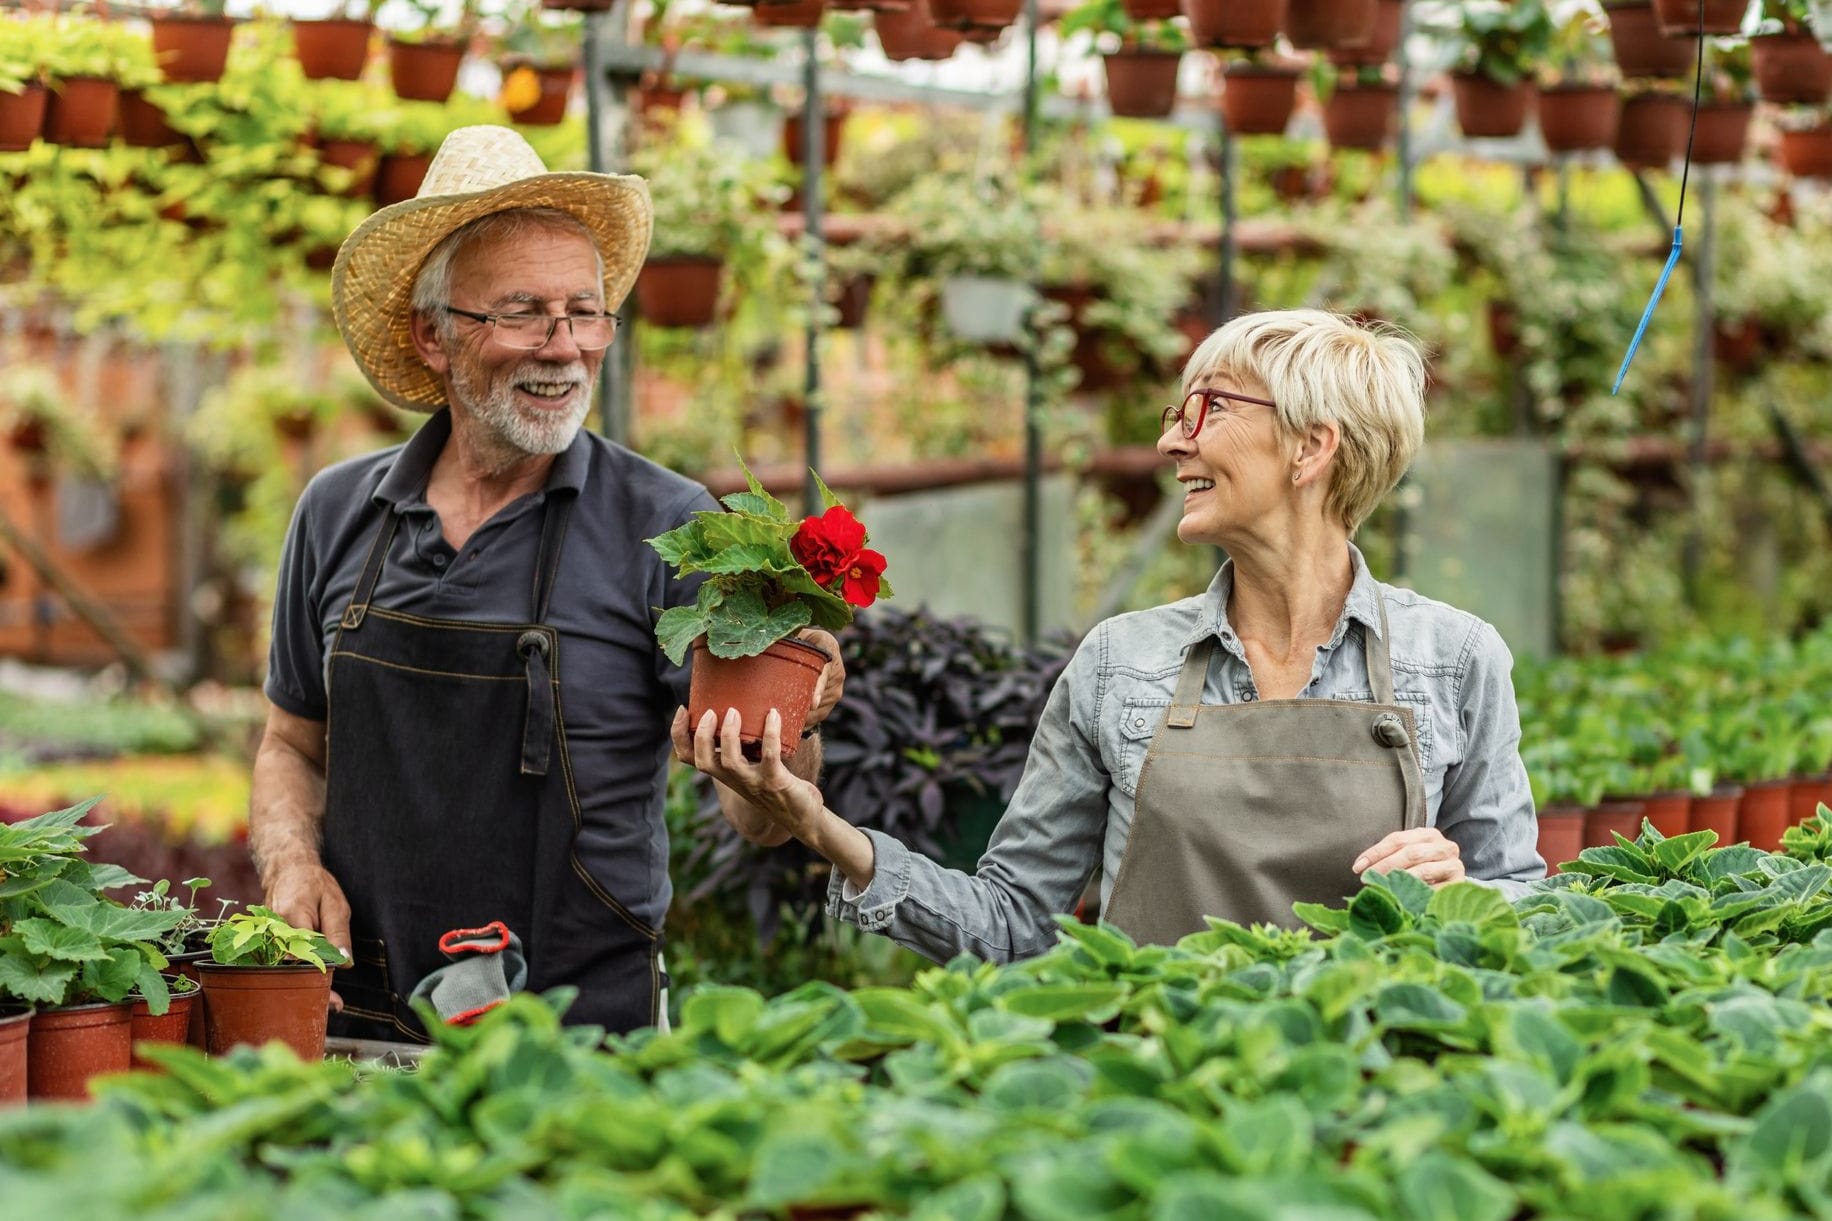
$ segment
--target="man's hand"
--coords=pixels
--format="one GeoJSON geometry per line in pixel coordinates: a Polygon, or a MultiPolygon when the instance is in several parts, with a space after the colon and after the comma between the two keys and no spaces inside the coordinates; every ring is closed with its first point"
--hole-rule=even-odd
{"type": "Polygon", "coordinates": [[[711,710],[705,713],[689,737],[687,710],[678,709],[671,731],[675,757],[713,778],[752,807],[742,822],[725,802],[720,803],[728,821],[749,842],[772,846],[794,836],[807,842],[818,826],[825,807],[820,790],[810,781],[795,776],[781,760],[781,716],[774,708],[768,713],[763,727],[761,760],[753,764],[744,759],[740,742],[740,719],[735,710],[729,711],[721,724],[711,710]]]}
{"type": "MultiPolygon", "coordinates": [[[[301,862],[275,868],[265,888],[265,904],[289,924],[318,931],[342,952],[347,962],[352,962],[349,905],[338,883],[322,865],[301,862]]],[[[341,997],[333,991],[331,995],[332,1010],[341,1012],[343,1006],[341,997]]]]}
{"type": "Polygon", "coordinates": [[[823,649],[830,657],[818,679],[811,709],[804,723],[808,726],[815,726],[827,719],[842,697],[845,675],[845,670],[838,641],[831,633],[820,629],[804,629],[798,633],[798,638],[823,649]]]}
{"type": "Polygon", "coordinates": [[[1402,870],[1411,873],[1436,888],[1466,879],[1458,845],[1435,827],[1424,827],[1392,833],[1359,855],[1351,868],[1359,876],[1369,871],[1388,873],[1402,870]]]}

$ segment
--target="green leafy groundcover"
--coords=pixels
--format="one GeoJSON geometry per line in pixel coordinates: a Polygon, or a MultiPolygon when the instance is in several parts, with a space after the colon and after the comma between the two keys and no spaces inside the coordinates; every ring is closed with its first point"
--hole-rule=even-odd
{"type": "Polygon", "coordinates": [[[276,1048],[208,1062],[184,1047],[161,1052],[170,1076],[120,1078],[88,1109],[30,1109],[0,1121],[0,1193],[10,1215],[181,1218],[848,1216],[850,1207],[931,1219],[1253,1219],[1768,1218],[1832,1215],[1832,907],[1827,825],[1817,820],[1793,835],[1789,855],[1711,846],[1710,832],[1599,848],[1516,904],[1469,883],[1434,892],[1406,874],[1373,881],[1343,910],[1305,909],[1322,938],[1218,924],[1172,948],[1136,948],[1111,929],[1067,923],[1054,952],[1005,969],[964,959],[924,974],[912,988],[847,992],[816,982],[769,1001],[745,989],[706,987],[690,997],[674,1033],[640,1032],[600,1055],[590,1032],[560,1028],[550,1002],[523,996],[471,1029],[450,1030],[413,1074],[298,1062],[276,1048]]]}

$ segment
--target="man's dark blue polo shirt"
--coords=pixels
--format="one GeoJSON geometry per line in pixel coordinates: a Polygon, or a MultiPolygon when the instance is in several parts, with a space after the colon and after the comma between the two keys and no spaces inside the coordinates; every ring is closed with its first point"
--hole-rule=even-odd
{"type": "MultiPolygon", "coordinates": [[[[659,928],[671,897],[664,819],[669,720],[687,696],[687,673],[663,657],[653,635],[657,609],[692,602],[699,580],[677,581],[644,540],[678,526],[693,512],[720,507],[703,487],[585,430],[556,459],[544,490],[517,499],[476,530],[459,552],[447,545],[426,494],[429,474],[451,431],[448,411],[435,414],[406,444],[340,463],[314,476],[298,504],[286,540],[275,599],[267,695],[282,710],[310,720],[325,720],[327,659],[341,617],[352,596],[368,549],[387,512],[401,516],[374,598],[375,605],[432,617],[519,622],[531,620],[533,579],[545,501],[552,496],[576,496],[547,621],[560,633],[561,696],[586,840],[595,848],[647,860],[647,893],[617,896],[640,920],[659,928]]],[[[500,732],[514,738],[523,727],[504,724],[500,732]]]]}

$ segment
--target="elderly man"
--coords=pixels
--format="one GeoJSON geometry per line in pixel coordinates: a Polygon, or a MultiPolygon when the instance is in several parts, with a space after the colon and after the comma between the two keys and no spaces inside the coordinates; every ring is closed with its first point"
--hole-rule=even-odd
{"type": "MultiPolygon", "coordinates": [[[[250,841],[270,906],[294,923],[319,929],[354,958],[337,976],[336,1034],[381,1039],[424,1038],[408,997],[445,960],[443,935],[500,921],[520,937],[528,988],[578,987],[566,1019],[626,1031],[663,1018],[662,924],[671,895],[664,813],[670,713],[686,699],[686,676],[658,652],[652,630],[660,610],[694,600],[694,583],[673,580],[644,540],[718,505],[702,487],[581,429],[598,373],[651,237],[647,184],[635,177],[549,172],[512,130],[473,126],[448,136],[415,199],[376,212],[344,242],[333,272],[334,314],[347,345],[375,389],[399,407],[435,413],[406,445],[326,468],[307,486],[289,529],[277,591],[267,692],[272,708],[254,768],[250,841]]],[[[823,676],[810,719],[817,724],[837,701],[843,676],[836,661],[823,676]]],[[[813,776],[819,749],[797,753],[798,769],[813,776]]]]}

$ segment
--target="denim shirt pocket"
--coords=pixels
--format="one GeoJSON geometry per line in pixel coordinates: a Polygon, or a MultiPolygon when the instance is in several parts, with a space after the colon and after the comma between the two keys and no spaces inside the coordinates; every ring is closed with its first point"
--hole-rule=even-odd
{"type": "MultiPolygon", "coordinates": [[[[1421,771],[1429,773],[1437,766],[1435,759],[1431,700],[1426,692],[1400,690],[1395,692],[1395,703],[1412,711],[1418,739],[1419,755],[1421,771]]],[[[1365,690],[1340,692],[1335,698],[1360,702],[1372,702],[1372,692],[1365,690]]]]}
{"type": "Polygon", "coordinates": [[[1117,733],[1117,752],[1111,773],[1118,787],[1129,796],[1136,797],[1139,778],[1150,743],[1157,731],[1169,704],[1168,700],[1129,700],[1121,702],[1117,733]]]}

